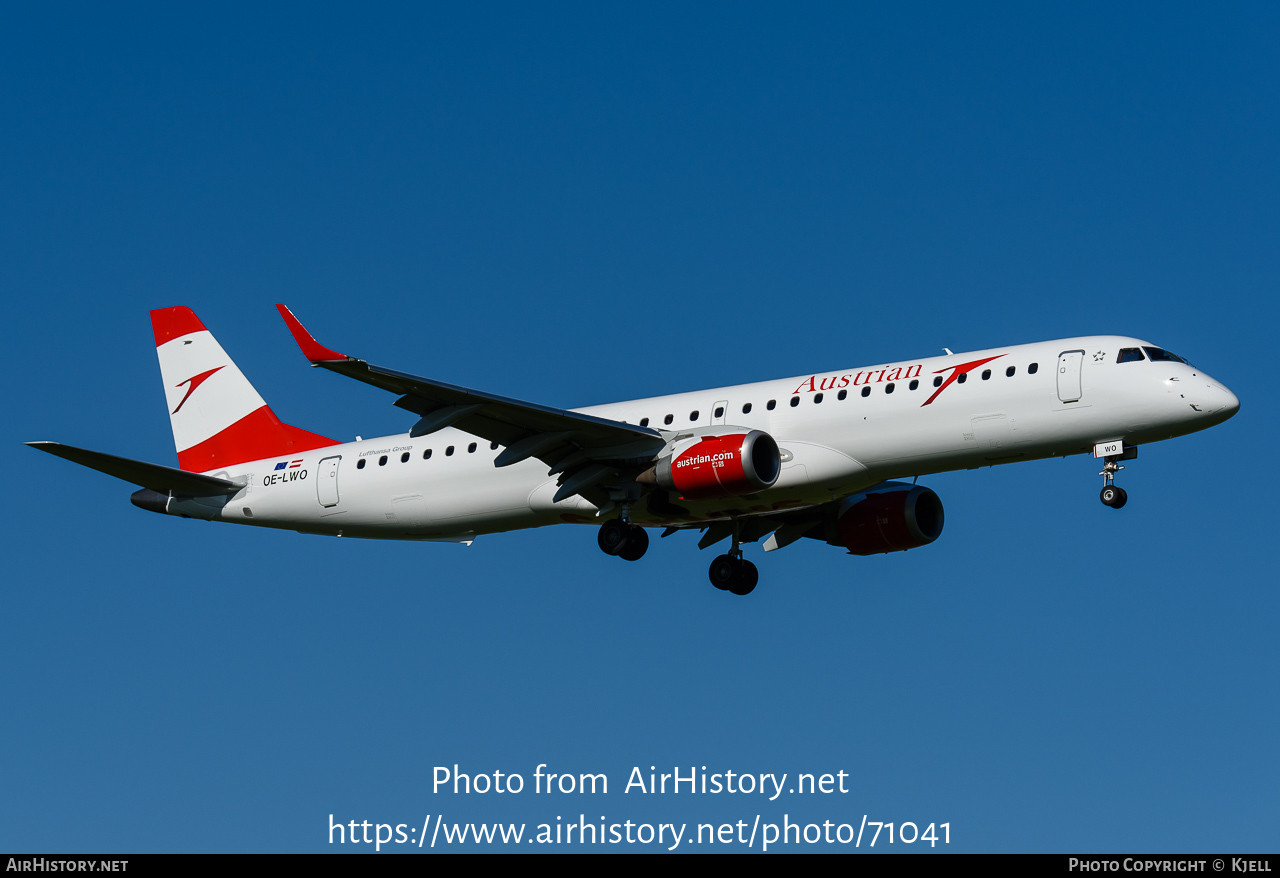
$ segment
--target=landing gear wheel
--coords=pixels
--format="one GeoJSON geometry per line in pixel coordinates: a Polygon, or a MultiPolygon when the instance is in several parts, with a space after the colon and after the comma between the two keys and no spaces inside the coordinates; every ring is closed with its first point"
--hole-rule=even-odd
{"type": "Polygon", "coordinates": [[[726,554],[717,557],[712,563],[709,569],[709,579],[717,589],[729,591],[736,595],[745,595],[754,590],[758,581],[758,570],[754,564],[743,559],[726,554]]]}
{"type": "Polygon", "coordinates": [[[1127,502],[1127,494],[1123,489],[1116,486],[1114,480],[1117,473],[1125,468],[1120,464],[1120,460],[1131,459],[1136,455],[1136,446],[1122,454],[1107,457],[1102,470],[1099,474],[1104,478],[1104,486],[1100,494],[1101,502],[1108,507],[1118,509],[1124,506],[1127,502]]]}
{"type": "Polygon", "coordinates": [[[1127,494],[1123,489],[1113,485],[1108,485],[1102,489],[1100,496],[1101,502],[1105,505],[1112,508],[1118,509],[1124,506],[1127,502],[1127,494]]]}
{"type": "Polygon", "coordinates": [[[637,561],[645,554],[649,546],[649,537],[644,528],[637,525],[629,525],[626,539],[622,547],[616,554],[627,561],[637,561]]]}
{"type": "Polygon", "coordinates": [[[722,590],[730,590],[737,578],[741,561],[729,555],[721,555],[714,559],[709,568],[709,579],[716,588],[722,590]]]}
{"type": "Polygon", "coordinates": [[[598,544],[602,551],[609,555],[616,556],[620,554],[625,550],[628,540],[631,536],[630,526],[617,519],[610,519],[601,526],[598,535],[598,544]]]}
{"type": "Polygon", "coordinates": [[[752,562],[740,559],[738,574],[735,583],[729,586],[729,590],[735,595],[744,596],[752,592],[758,583],[758,570],[752,562]]]}

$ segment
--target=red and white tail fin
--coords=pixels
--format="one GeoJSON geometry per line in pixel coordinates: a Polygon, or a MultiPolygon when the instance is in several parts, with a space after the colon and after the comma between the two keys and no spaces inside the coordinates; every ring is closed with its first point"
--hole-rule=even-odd
{"type": "Polygon", "coordinates": [[[190,308],[179,306],[150,311],[170,418],[181,469],[192,472],[206,472],[249,461],[291,454],[338,443],[331,439],[280,422],[256,390],[190,308]]]}

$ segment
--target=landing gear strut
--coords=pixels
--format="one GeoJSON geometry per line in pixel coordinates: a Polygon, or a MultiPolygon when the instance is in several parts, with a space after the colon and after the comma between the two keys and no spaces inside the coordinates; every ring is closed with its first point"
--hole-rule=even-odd
{"type": "Polygon", "coordinates": [[[1099,473],[1104,477],[1104,486],[1100,493],[1100,500],[1106,506],[1117,509],[1123,507],[1127,502],[1127,494],[1124,489],[1119,487],[1114,484],[1115,473],[1125,468],[1119,463],[1120,457],[1107,457],[1105,461],[1103,470],[1099,473]]]}
{"type": "Polygon", "coordinates": [[[619,557],[629,561],[639,560],[647,551],[649,544],[648,535],[644,528],[618,519],[610,519],[603,524],[598,533],[598,545],[606,554],[619,557]]]}
{"type": "Polygon", "coordinates": [[[712,562],[709,569],[709,579],[717,589],[729,591],[736,595],[746,595],[753,591],[758,581],[758,570],[753,563],[744,559],[738,540],[738,536],[736,526],[732,546],[729,553],[716,557],[712,562]]]}

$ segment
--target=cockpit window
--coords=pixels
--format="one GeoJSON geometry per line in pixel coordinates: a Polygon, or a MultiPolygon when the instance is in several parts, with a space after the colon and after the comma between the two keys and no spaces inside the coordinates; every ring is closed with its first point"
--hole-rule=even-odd
{"type": "Polygon", "coordinates": [[[1143,349],[1152,361],[1171,361],[1190,365],[1186,360],[1165,350],[1153,347],[1144,347],[1143,349]]]}
{"type": "Polygon", "coordinates": [[[1126,348],[1120,350],[1116,362],[1122,363],[1145,360],[1140,348],[1126,348]]]}

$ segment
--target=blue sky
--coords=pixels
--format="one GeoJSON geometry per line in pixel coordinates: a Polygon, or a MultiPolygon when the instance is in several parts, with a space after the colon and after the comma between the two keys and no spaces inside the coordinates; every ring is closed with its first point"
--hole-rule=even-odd
{"type": "Polygon", "coordinates": [[[7,9],[0,32],[0,333],[10,364],[1,423],[10,461],[0,662],[0,849],[58,851],[326,851],[328,818],[420,826],[427,813],[458,821],[724,822],[750,820],[950,822],[955,851],[1275,851],[1280,808],[1274,440],[1273,335],[1280,264],[1280,85],[1275,6],[870,8],[718,5],[691,10],[680,5],[426,8],[7,9]],[[756,560],[762,585],[746,600],[714,591],[693,538],[664,539],[635,565],[602,556],[590,528],[565,527],[482,538],[469,548],[337,540],[169,519],[132,508],[127,485],[20,447],[22,440],[51,439],[157,462],[176,463],[146,311],[178,303],[193,307],[284,420],[339,439],[405,431],[412,420],[379,391],[306,367],[271,304],[286,301],[323,342],[388,366],[551,405],[574,406],[1085,333],[1137,334],[1187,357],[1240,395],[1242,412],[1218,429],[1149,447],[1121,476],[1131,501],[1120,513],[1099,505],[1096,462],[1081,457],[922,478],[947,506],[944,537],[919,551],[863,559],[808,541],[756,560]],[[759,797],[622,794],[632,766],[744,772],[849,772],[850,793],[762,802],[759,797]],[[607,772],[609,796],[433,795],[432,768],[457,763],[467,772],[607,772]]]}

